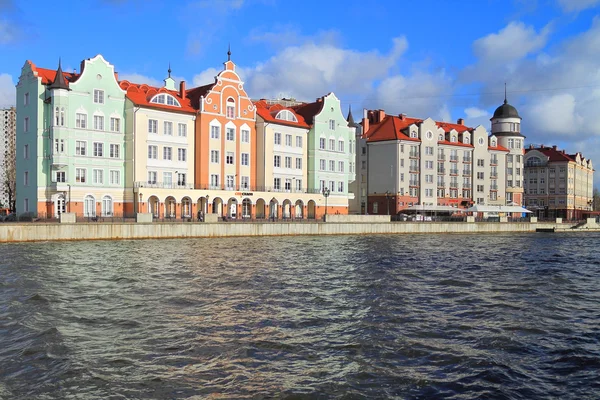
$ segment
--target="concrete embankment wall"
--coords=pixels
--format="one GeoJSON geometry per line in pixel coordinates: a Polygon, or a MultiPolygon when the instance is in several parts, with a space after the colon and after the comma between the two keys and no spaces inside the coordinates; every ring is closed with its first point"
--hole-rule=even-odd
{"type": "Polygon", "coordinates": [[[553,223],[476,223],[454,222],[402,222],[368,223],[280,223],[273,223],[111,223],[38,224],[34,223],[0,225],[0,242],[15,242],[65,240],[114,240],[145,239],[207,237],[252,236],[325,235],[406,234],[451,233],[490,233],[513,232],[535,232],[537,228],[553,229],[557,225],[553,223]]]}

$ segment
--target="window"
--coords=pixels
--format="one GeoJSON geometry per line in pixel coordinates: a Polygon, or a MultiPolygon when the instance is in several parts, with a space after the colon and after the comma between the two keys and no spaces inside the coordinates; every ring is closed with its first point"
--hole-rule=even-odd
{"type": "Polygon", "coordinates": [[[248,189],[249,187],[249,177],[247,176],[242,176],[241,179],[240,184],[242,189],[248,189]]]}
{"type": "Polygon", "coordinates": [[[55,171],[55,182],[60,183],[62,183],[66,182],[66,172],[64,171],[55,171]]]}
{"type": "Polygon", "coordinates": [[[25,171],[24,174],[24,186],[28,186],[29,185],[29,181],[28,177],[29,179],[28,171],[25,171]]]}
{"type": "Polygon", "coordinates": [[[329,188],[331,192],[334,192],[335,190],[335,181],[329,181],[329,188]]]}
{"type": "Polygon", "coordinates": [[[184,163],[187,159],[187,150],[183,148],[178,148],[178,161],[183,161],[184,163]]]}
{"type": "Polygon", "coordinates": [[[515,140],[513,139],[508,139],[508,148],[511,149],[515,148],[515,140]]]}
{"type": "Polygon", "coordinates": [[[219,139],[220,135],[220,127],[218,126],[211,126],[211,138],[214,139],[219,139]]]}
{"type": "Polygon", "coordinates": [[[233,165],[234,163],[234,153],[232,152],[227,152],[226,155],[226,164],[233,165]]]}
{"type": "Polygon", "coordinates": [[[99,169],[93,169],[93,183],[96,184],[103,184],[103,170],[99,169]]]}
{"type": "Polygon", "coordinates": [[[219,163],[219,151],[215,150],[211,150],[211,163],[219,163]]]}
{"type": "Polygon", "coordinates": [[[326,139],[324,138],[320,138],[320,142],[319,147],[321,150],[325,150],[326,143],[325,145],[325,143],[326,139]]]}
{"type": "Polygon", "coordinates": [[[374,214],[377,214],[378,212],[378,202],[374,202],[372,205],[372,209],[374,214]]]}
{"type": "Polygon", "coordinates": [[[226,109],[226,114],[227,118],[231,118],[231,119],[235,118],[235,102],[232,98],[228,98],[227,100],[226,109]]]}
{"type": "Polygon", "coordinates": [[[292,184],[291,179],[287,178],[285,180],[285,191],[289,192],[290,190],[291,192],[291,188],[292,184]]]}
{"type": "Polygon", "coordinates": [[[429,174],[425,176],[426,178],[426,183],[433,183],[433,175],[429,174]]]}
{"type": "Polygon", "coordinates": [[[111,117],[110,120],[110,130],[113,132],[120,132],[120,120],[119,118],[111,117]]]}
{"type": "Polygon", "coordinates": [[[286,134],[285,137],[285,145],[291,147],[292,145],[292,135],[288,134],[286,134]]]}
{"type": "Polygon", "coordinates": [[[433,197],[433,189],[425,189],[425,196],[428,197],[433,197]]]}
{"type": "Polygon", "coordinates": [[[154,145],[149,145],[148,148],[148,159],[157,159],[158,157],[157,152],[158,154],[158,146],[154,145]]]}
{"type": "Polygon", "coordinates": [[[274,178],[274,181],[273,186],[274,190],[280,190],[281,188],[281,179],[279,178],[274,178]]]}
{"type": "Polygon", "coordinates": [[[478,185],[476,186],[477,188],[477,192],[484,192],[484,185],[478,185]]]}
{"type": "Polygon", "coordinates": [[[150,133],[157,134],[158,132],[157,125],[158,127],[158,122],[157,120],[149,119],[148,122],[148,132],[150,133]]]}
{"type": "Polygon", "coordinates": [[[149,102],[159,104],[164,104],[181,107],[180,106],[180,104],[177,99],[176,99],[172,96],[168,94],[161,94],[156,96],[149,102]]]}
{"type": "Polygon", "coordinates": [[[329,142],[329,150],[331,151],[335,151],[335,139],[330,139],[329,142]]]}
{"type": "Polygon", "coordinates": [[[163,150],[163,159],[166,160],[172,160],[172,147],[164,147],[163,150]]]}
{"type": "Polygon", "coordinates": [[[244,166],[249,166],[249,154],[247,153],[241,153],[241,165],[244,166]]]}
{"type": "Polygon", "coordinates": [[[425,154],[428,155],[433,155],[433,152],[434,150],[432,146],[426,146],[425,149],[425,154]]]}
{"type": "Polygon", "coordinates": [[[99,104],[104,104],[104,91],[102,90],[94,89],[94,103],[99,104]]]}
{"type": "Polygon", "coordinates": [[[181,137],[186,137],[187,135],[187,125],[183,123],[178,123],[178,136],[181,137]]]}
{"type": "Polygon", "coordinates": [[[277,114],[275,118],[277,119],[290,121],[295,122],[297,122],[297,119],[293,113],[288,110],[282,110],[277,114]]]}
{"type": "Polygon", "coordinates": [[[186,173],[178,173],[177,176],[177,185],[180,186],[185,186],[186,184],[186,173]]]}
{"type": "Polygon", "coordinates": [[[29,212],[29,200],[30,199],[26,198],[24,200],[24,210],[25,212],[29,212]]]}
{"type": "Polygon", "coordinates": [[[104,117],[102,116],[95,115],[94,118],[94,129],[97,130],[104,130],[104,117]]]}
{"type": "Polygon", "coordinates": [[[326,169],[326,160],[322,159],[320,159],[320,170],[323,171],[326,169]]]}
{"type": "Polygon", "coordinates": [[[297,179],[296,182],[296,190],[301,191],[302,189],[302,181],[301,179],[297,179]]]}
{"type": "Polygon", "coordinates": [[[241,142],[245,143],[249,143],[250,142],[249,138],[250,134],[250,131],[248,130],[243,129],[242,131],[241,129],[241,142]]]}
{"type": "Polygon", "coordinates": [[[25,93],[24,96],[24,104],[25,106],[29,105],[29,93],[25,93]]]}
{"type": "Polygon", "coordinates": [[[226,128],[226,140],[229,141],[235,141],[235,129],[233,128],[226,128]]]}
{"type": "Polygon", "coordinates": [[[172,122],[166,121],[165,121],[163,125],[164,125],[164,130],[163,134],[165,135],[172,136],[173,134],[173,126],[172,122]]]}
{"type": "Polygon", "coordinates": [[[362,170],[366,169],[367,165],[366,161],[362,160],[364,161],[361,161],[361,169],[364,169],[362,170]]]}
{"type": "Polygon", "coordinates": [[[110,184],[113,185],[120,185],[120,171],[115,170],[111,170],[110,173],[110,184]]]}
{"type": "Polygon", "coordinates": [[[433,162],[432,160],[428,160],[426,161],[425,162],[425,168],[428,169],[433,169],[433,162]]]}
{"type": "Polygon", "coordinates": [[[23,156],[25,160],[29,159],[29,145],[27,144],[25,144],[23,148],[23,156]]]}
{"type": "Polygon", "coordinates": [[[324,180],[320,180],[320,184],[319,189],[320,187],[320,192],[323,192],[323,190],[326,186],[326,184],[324,180]]]}
{"type": "Polygon", "coordinates": [[[338,184],[338,192],[344,192],[344,183],[343,181],[339,181],[338,184]]]}
{"type": "Polygon", "coordinates": [[[163,172],[163,186],[168,188],[172,186],[172,173],[170,172],[163,172]]]}
{"type": "Polygon", "coordinates": [[[285,168],[291,168],[292,166],[292,158],[290,157],[285,157],[285,168]]]}
{"type": "Polygon", "coordinates": [[[478,159],[477,162],[477,166],[482,167],[484,167],[485,163],[484,165],[484,159],[478,159]]]}
{"type": "Polygon", "coordinates": [[[86,172],[87,170],[83,168],[76,168],[75,173],[75,179],[76,183],[85,183],[86,181],[86,172]]]}
{"type": "Polygon", "coordinates": [[[335,172],[335,162],[334,160],[330,160],[329,163],[329,171],[334,172],[335,172]]]}
{"type": "Polygon", "coordinates": [[[87,114],[79,113],[77,113],[76,116],[76,128],[85,129],[87,128],[87,114]]]}
{"type": "Polygon", "coordinates": [[[338,164],[338,171],[340,172],[344,172],[344,163],[343,161],[339,161],[338,164]]]}
{"type": "Polygon", "coordinates": [[[94,142],[93,145],[93,156],[96,157],[103,157],[103,143],[94,142]]]}
{"type": "Polygon", "coordinates": [[[275,155],[274,158],[274,167],[280,167],[281,165],[281,156],[277,155],[275,155]]]}
{"type": "Polygon", "coordinates": [[[110,158],[119,158],[120,156],[120,146],[117,144],[110,144],[109,150],[109,154],[110,158]]]}
{"type": "Polygon", "coordinates": [[[274,144],[277,145],[281,145],[281,133],[275,132],[274,135],[274,144]]]}
{"type": "Polygon", "coordinates": [[[302,148],[303,144],[303,140],[301,139],[304,139],[300,136],[296,136],[296,147],[301,148],[302,148]]]}
{"type": "Polygon", "coordinates": [[[27,118],[24,118],[24,132],[29,132],[29,117],[25,117],[27,118]]]}
{"type": "Polygon", "coordinates": [[[484,172],[478,172],[477,175],[477,179],[481,180],[484,179],[484,172]]]}
{"type": "Polygon", "coordinates": [[[341,152],[345,152],[345,144],[343,140],[339,140],[338,143],[338,151],[341,152]]]}
{"type": "Polygon", "coordinates": [[[302,159],[300,158],[296,158],[296,162],[295,160],[296,165],[296,169],[302,169],[302,159]]]}
{"type": "Polygon", "coordinates": [[[63,153],[65,152],[65,140],[63,139],[55,139],[54,142],[54,154],[63,153]]]}
{"type": "Polygon", "coordinates": [[[148,171],[148,184],[156,184],[157,182],[157,172],[155,171],[148,171]]]}

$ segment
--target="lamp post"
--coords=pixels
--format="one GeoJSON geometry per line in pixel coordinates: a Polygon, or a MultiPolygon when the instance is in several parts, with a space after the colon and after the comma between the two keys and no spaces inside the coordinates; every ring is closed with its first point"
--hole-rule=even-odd
{"type": "Polygon", "coordinates": [[[139,195],[138,208],[138,213],[142,213],[142,207],[141,209],[142,203],[143,194],[140,191],[139,195]]]}
{"type": "Polygon", "coordinates": [[[208,214],[208,208],[209,196],[207,193],[206,198],[206,210],[205,214],[208,214]]]}
{"type": "Polygon", "coordinates": [[[322,192],[322,194],[325,198],[325,217],[327,214],[328,202],[328,198],[330,194],[330,189],[324,186],[322,192]]]}
{"type": "Polygon", "coordinates": [[[389,191],[386,191],[385,195],[386,195],[387,212],[387,215],[389,215],[389,191]]]}
{"type": "Polygon", "coordinates": [[[70,208],[71,196],[71,185],[69,184],[67,184],[68,188],[68,195],[67,212],[71,213],[70,212],[70,208]]]}

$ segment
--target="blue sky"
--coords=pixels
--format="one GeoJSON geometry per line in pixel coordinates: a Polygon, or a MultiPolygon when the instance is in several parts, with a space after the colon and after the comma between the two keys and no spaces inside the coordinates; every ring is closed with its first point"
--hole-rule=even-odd
{"type": "Polygon", "coordinates": [[[570,0],[356,1],[202,0],[188,1],[100,0],[55,2],[0,0],[0,107],[14,104],[14,87],[26,58],[42,67],[55,68],[61,56],[64,69],[79,68],[80,61],[100,53],[115,66],[121,78],[160,85],[170,62],[175,78],[186,80],[188,86],[210,83],[226,58],[227,46],[231,42],[232,56],[246,82],[246,88],[252,98],[284,96],[310,101],[331,91],[337,93],[345,109],[351,104],[356,118],[364,107],[385,109],[389,113],[454,121],[463,116],[472,127],[481,124],[488,128],[491,112],[503,102],[504,81],[508,86],[508,101],[517,107],[523,118],[523,131],[529,144],[556,144],[570,152],[581,151],[600,165],[600,0],[570,0]]]}

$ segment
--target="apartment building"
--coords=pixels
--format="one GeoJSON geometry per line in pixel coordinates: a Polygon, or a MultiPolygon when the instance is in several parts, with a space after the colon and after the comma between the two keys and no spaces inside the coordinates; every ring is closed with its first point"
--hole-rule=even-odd
{"type": "Polygon", "coordinates": [[[15,150],[16,140],[16,108],[0,109],[0,207],[15,210],[16,164],[16,154],[15,150]]]}
{"type": "Polygon", "coordinates": [[[583,218],[584,211],[592,210],[593,198],[593,177],[594,171],[592,161],[584,157],[581,153],[569,154],[564,150],[560,150],[555,146],[550,147],[542,145],[538,147],[531,145],[526,150],[524,158],[525,167],[524,176],[525,203],[526,207],[537,214],[541,218],[554,218],[558,217],[571,220],[583,218]]]}

